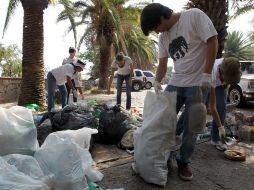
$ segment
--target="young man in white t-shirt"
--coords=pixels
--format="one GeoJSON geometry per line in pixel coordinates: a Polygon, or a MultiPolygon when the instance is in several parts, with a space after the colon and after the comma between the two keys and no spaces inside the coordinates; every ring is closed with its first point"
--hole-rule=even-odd
{"type": "Polygon", "coordinates": [[[117,104],[121,104],[122,85],[125,80],[126,84],[126,94],[127,98],[126,105],[126,110],[129,110],[131,107],[131,92],[132,82],[133,66],[132,61],[130,57],[126,56],[121,52],[117,54],[116,59],[112,62],[111,71],[111,75],[109,80],[108,89],[108,93],[110,93],[110,89],[114,76],[115,71],[117,71],[117,104]]]}
{"type": "MultiPolygon", "coordinates": [[[[168,91],[177,91],[177,98],[176,111],[179,112],[180,108],[184,105],[187,113],[197,94],[197,90],[200,86],[209,87],[211,82],[211,73],[216,56],[218,47],[217,33],[211,21],[205,13],[198,9],[192,9],[184,11],[180,13],[175,13],[169,8],[158,3],[153,3],[146,6],[141,13],[141,28],[144,34],[147,35],[151,32],[161,33],[159,37],[159,65],[156,74],[156,80],[154,84],[155,91],[158,95],[162,89],[160,83],[166,73],[168,58],[171,57],[174,63],[174,70],[170,82],[166,89],[168,91]]],[[[190,158],[193,152],[196,139],[196,134],[189,130],[188,123],[188,114],[186,114],[184,121],[184,130],[182,144],[180,149],[180,153],[177,157],[178,173],[181,179],[186,180],[192,180],[193,176],[188,164],[190,163],[190,158]]]]}
{"type": "Polygon", "coordinates": [[[233,85],[239,83],[241,74],[240,67],[240,63],[238,59],[230,57],[231,58],[226,58],[216,59],[213,69],[212,74],[212,86],[210,92],[210,105],[209,103],[211,113],[213,117],[213,120],[211,132],[211,144],[215,146],[218,150],[220,150],[225,151],[226,147],[222,142],[221,144],[221,140],[225,139],[226,136],[224,126],[223,126],[226,115],[227,92],[226,87],[228,84],[233,85]]]}
{"type": "Polygon", "coordinates": [[[62,108],[66,106],[67,102],[67,94],[66,85],[65,87],[66,80],[69,87],[73,92],[73,97],[74,95],[77,99],[77,92],[71,80],[76,73],[79,72],[83,71],[84,67],[85,67],[85,63],[79,60],[76,60],[72,62],[74,63],[66,64],[65,64],[50,71],[47,76],[48,88],[48,111],[51,111],[52,108],[54,108],[54,102],[55,90],[56,86],[58,87],[61,94],[61,96],[62,108]]]}
{"type": "MultiPolygon", "coordinates": [[[[216,59],[213,68],[212,73],[211,90],[207,92],[204,96],[205,102],[209,102],[209,106],[213,119],[211,131],[211,144],[215,146],[219,151],[225,151],[227,147],[222,142],[226,137],[226,135],[224,127],[224,123],[226,115],[227,91],[227,85],[233,85],[237,84],[240,80],[241,73],[240,68],[240,63],[238,59],[231,57],[225,58],[216,59]]],[[[183,132],[184,128],[183,124],[183,120],[185,112],[183,112],[179,119],[178,125],[177,126],[177,130],[176,134],[179,135],[183,132]]]]}

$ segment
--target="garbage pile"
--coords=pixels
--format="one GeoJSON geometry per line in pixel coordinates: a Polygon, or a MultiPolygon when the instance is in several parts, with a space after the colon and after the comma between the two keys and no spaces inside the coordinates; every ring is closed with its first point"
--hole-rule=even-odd
{"type": "Polygon", "coordinates": [[[93,101],[88,104],[83,104],[67,106],[63,109],[41,115],[33,115],[31,110],[25,107],[15,106],[9,109],[0,108],[0,118],[1,122],[0,133],[0,189],[39,190],[48,190],[52,189],[59,190],[88,190],[91,183],[97,182],[102,180],[103,174],[95,169],[95,164],[89,151],[93,140],[98,142],[107,143],[117,143],[121,142],[123,136],[135,126],[141,126],[140,122],[119,106],[110,107],[105,104],[97,104],[93,101]]]}
{"type": "Polygon", "coordinates": [[[254,142],[254,115],[246,115],[240,111],[233,111],[229,113],[228,113],[225,120],[225,126],[226,132],[228,136],[234,137],[238,140],[249,142],[254,142]]]}
{"type": "MultiPolygon", "coordinates": [[[[109,144],[117,144],[121,145],[122,140],[126,143],[121,148],[131,148],[131,145],[127,145],[126,140],[130,135],[126,134],[133,133],[136,128],[142,125],[142,118],[139,116],[134,116],[129,112],[119,105],[111,106],[104,103],[100,104],[95,101],[85,103],[74,104],[53,112],[45,113],[37,124],[38,141],[40,145],[41,145],[49,134],[53,132],[67,130],[76,130],[80,129],[84,127],[98,130],[98,133],[91,133],[92,137],[90,143],[92,148],[94,143],[109,144]]],[[[132,142],[133,145],[133,139],[132,142]]]]}

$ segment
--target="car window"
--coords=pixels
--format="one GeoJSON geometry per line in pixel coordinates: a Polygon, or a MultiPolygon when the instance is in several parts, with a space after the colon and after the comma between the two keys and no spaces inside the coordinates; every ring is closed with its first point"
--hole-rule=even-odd
{"type": "Polygon", "coordinates": [[[241,65],[241,72],[244,74],[254,74],[254,63],[250,62],[242,62],[241,65]]]}
{"type": "Polygon", "coordinates": [[[152,73],[148,72],[143,72],[146,77],[153,77],[152,73]]]}
{"type": "Polygon", "coordinates": [[[138,77],[142,76],[142,75],[141,71],[135,71],[135,75],[138,77]]]}

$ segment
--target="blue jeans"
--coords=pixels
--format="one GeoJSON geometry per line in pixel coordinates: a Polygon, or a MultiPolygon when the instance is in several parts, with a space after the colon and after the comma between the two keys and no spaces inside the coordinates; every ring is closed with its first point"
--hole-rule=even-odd
{"type": "Polygon", "coordinates": [[[126,103],[126,109],[130,109],[131,105],[131,85],[130,87],[128,80],[129,82],[130,75],[123,75],[117,74],[117,104],[120,104],[121,106],[121,102],[122,86],[122,85],[125,80],[126,86],[126,94],[127,98],[126,103]]]}
{"type": "MultiPolygon", "coordinates": [[[[185,113],[186,115],[185,111],[185,109],[180,116],[178,120],[176,130],[176,134],[177,136],[181,135],[181,134],[184,130],[184,123],[185,113]]],[[[203,102],[205,103],[206,107],[208,107],[209,101],[209,97],[210,95],[209,90],[204,90],[202,91],[203,95],[203,102]]]]}
{"type": "Polygon", "coordinates": [[[182,106],[185,105],[185,110],[186,114],[184,114],[183,118],[184,128],[182,140],[182,144],[180,148],[180,152],[176,159],[178,163],[185,164],[191,163],[190,162],[190,158],[194,150],[194,147],[196,140],[197,135],[190,131],[188,125],[188,113],[190,105],[192,104],[196,96],[198,87],[178,87],[170,85],[168,85],[165,90],[171,92],[177,91],[176,113],[178,113],[182,106]]]}
{"type": "MultiPolygon", "coordinates": [[[[224,122],[226,115],[226,108],[227,98],[227,94],[226,90],[224,86],[218,86],[215,88],[216,100],[216,108],[219,115],[219,117],[223,126],[224,122]]],[[[214,119],[212,123],[211,137],[212,141],[217,142],[220,140],[219,134],[218,127],[215,122],[214,119]]]]}
{"type": "Polygon", "coordinates": [[[59,89],[61,96],[61,98],[62,108],[66,106],[67,102],[67,93],[66,86],[64,85],[56,85],[56,79],[55,78],[51,72],[50,71],[47,75],[48,89],[48,111],[51,111],[52,107],[53,109],[54,107],[55,91],[56,87],[57,86],[59,89]]]}

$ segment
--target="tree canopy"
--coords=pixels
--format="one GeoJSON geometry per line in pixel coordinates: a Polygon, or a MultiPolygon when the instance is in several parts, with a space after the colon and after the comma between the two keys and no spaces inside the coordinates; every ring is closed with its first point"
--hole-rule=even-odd
{"type": "Polygon", "coordinates": [[[0,44],[0,62],[1,76],[6,77],[21,77],[22,75],[22,68],[21,61],[22,63],[21,56],[21,50],[18,49],[17,45],[12,45],[5,47],[4,46],[0,44]]]}

